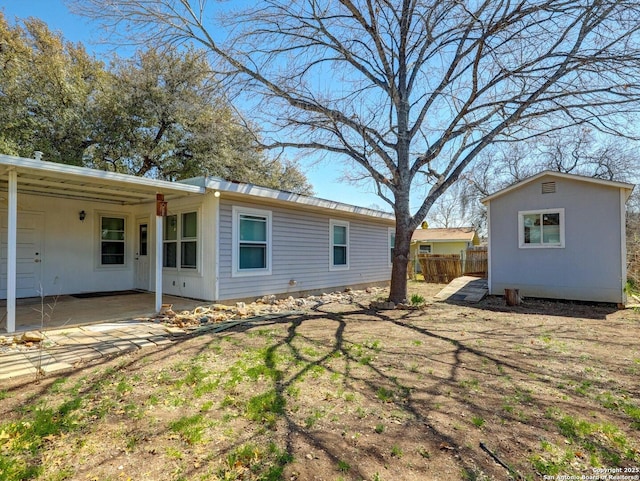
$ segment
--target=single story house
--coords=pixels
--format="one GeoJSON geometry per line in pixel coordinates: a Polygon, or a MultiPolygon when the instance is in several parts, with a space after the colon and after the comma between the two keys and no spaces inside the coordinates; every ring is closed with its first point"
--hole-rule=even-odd
{"type": "Polygon", "coordinates": [[[7,300],[7,332],[15,330],[15,299],[25,297],[131,290],[155,291],[155,309],[160,310],[163,293],[211,301],[231,301],[273,294],[279,295],[300,294],[368,285],[388,283],[391,270],[391,243],[395,220],[391,214],[312,197],[214,178],[199,178],[181,182],[168,182],[31,159],[0,155],[0,223],[1,227],[0,272],[0,297],[7,300]]]}
{"type": "Polygon", "coordinates": [[[478,235],[473,227],[462,227],[458,228],[420,228],[415,230],[411,240],[410,251],[410,259],[413,260],[415,272],[420,272],[420,266],[418,260],[418,254],[457,254],[464,258],[464,254],[467,248],[479,245],[480,241],[478,235]]]}
{"type": "Polygon", "coordinates": [[[486,197],[482,200],[488,211],[489,292],[495,295],[504,294],[504,289],[519,289],[522,296],[616,303],[625,303],[626,263],[625,205],[635,185],[550,171],[544,171],[486,197]]]}

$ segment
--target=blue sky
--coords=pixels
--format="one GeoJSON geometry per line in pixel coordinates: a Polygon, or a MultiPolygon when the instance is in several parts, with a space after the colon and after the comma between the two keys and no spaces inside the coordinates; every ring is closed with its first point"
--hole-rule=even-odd
{"type": "MultiPolygon", "coordinates": [[[[16,18],[36,17],[46,22],[51,30],[62,33],[65,39],[74,42],[82,42],[88,50],[97,56],[106,55],[113,47],[99,44],[101,32],[87,19],[73,15],[67,9],[62,0],[1,0],[0,7],[9,22],[13,23],[16,18]]],[[[379,208],[383,210],[390,210],[389,206],[383,200],[373,193],[373,186],[354,186],[339,181],[345,168],[339,159],[334,158],[316,163],[309,163],[302,166],[307,177],[313,186],[316,196],[327,199],[361,206],[379,208]]],[[[114,49],[119,56],[126,56],[127,52],[123,49],[114,49]]]]}

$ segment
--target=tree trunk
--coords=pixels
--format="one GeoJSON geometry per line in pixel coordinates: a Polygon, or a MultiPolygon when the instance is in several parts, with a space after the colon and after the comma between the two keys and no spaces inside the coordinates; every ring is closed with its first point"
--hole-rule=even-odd
{"type": "Polygon", "coordinates": [[[519,294],[519,289],[505,289],[505,298],[507,306],[516,306],[521,304],[521,298],[519,294]]]}
{"type": "Polygon", "coordinates": [[[413,232],[408,224],[409,219],[402,219],[396,213],[396,224],[394,254],[392,268],[389,301],[393,302],[397,304],[406,302],[407,298],[407,280],[408,264],[410,252],[410,243],[413,232]]]}
{"type": "Polygon", "coordinates": [[[407,125],[409,109],[405,102],[401,102],[398,111],[398,130],[406,134],[400,136],[396,149],[398,167],[397,176],[398,188],[395,194],[394,212],[396,220],[394,255],[392,267],[389,301],[399,304],[407,302],[407,287],[408,281],[407,276],[411,239],[415,228],[412,224],[414,220],[411,214],[410,203],[411,182],[412,178],[409,171],[409,144],[406,130],[401,129],[407,125]]]}

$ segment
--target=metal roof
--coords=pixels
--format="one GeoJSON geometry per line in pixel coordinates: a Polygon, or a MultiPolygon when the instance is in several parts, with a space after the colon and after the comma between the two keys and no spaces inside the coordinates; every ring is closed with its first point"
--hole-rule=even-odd
{"type": "Polygon", "coordinates": [[[155,193],[162,193],[168,199],[205,193],[205,188],[198,186],[152,179],[45,161],[4,155],[0,155],[0,190],[7,190],[8,171],[16,169],[18,177],[18,193],[32,194],[129,205],[155,201],[155,193]]]}
{"type": "Polygon", "coordinates": [[[200,177],[177,182],[159,180],[33,159],[4,155],[0,154],[0,191],[7,191],[8,175],[9,170],[16,170],[18,175],[18,192],[24,194],[32,194],[128,205],[147,203],[155,200],[155,193],[163,193],[166,200],[191,195],[205,194],[207,190],[219,191],[233,197],[254,197],[277,203],[295,204],[313,210],[329,210],[342,212],[348,214],[372,217],[392,222],[396,219],[393,214],[376,210],[254,185],[229,181],[212,177],[200,177]]]}
{"type": "Polygon", "coordinates": [[[218,191],[231,196],[249,196],[277,203],[285,203],[300,206],[310,210],[333,211],[343,212],[342,213],[376,218],[382,220],[390,221],[390,224],[395,222],[395,216],[391,213],[314,197],[264,187],[251,184],[227,181],[223,179],[212,177],[197,177],[199,178],[190,179],[183,181],[195,185],[201,185],[210,190],[218,191]]]}

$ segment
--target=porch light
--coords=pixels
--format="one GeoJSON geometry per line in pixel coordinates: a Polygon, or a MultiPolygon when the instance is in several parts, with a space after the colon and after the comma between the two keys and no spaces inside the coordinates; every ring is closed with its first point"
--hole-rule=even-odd
{"type": "Polygon", "coordinates": [[[85,220],[86,216],[86,212],[83,210],[82,209],[79,213],[79,219],[82,223],[85,220]]]}

